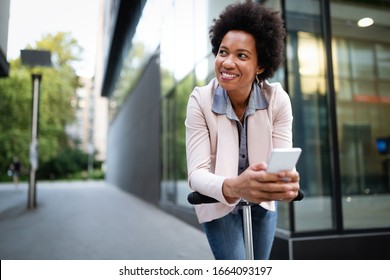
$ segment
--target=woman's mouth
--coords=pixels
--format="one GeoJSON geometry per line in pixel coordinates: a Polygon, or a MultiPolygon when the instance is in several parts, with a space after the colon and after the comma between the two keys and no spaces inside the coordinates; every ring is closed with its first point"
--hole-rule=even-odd
{"type": "Polygon", "coordinates": [[[219,72],[221,73],[221,77],[224,79],[230,80],[235,78],[239,76],[236,74],[232,74],[224,72],[219,72]]]}

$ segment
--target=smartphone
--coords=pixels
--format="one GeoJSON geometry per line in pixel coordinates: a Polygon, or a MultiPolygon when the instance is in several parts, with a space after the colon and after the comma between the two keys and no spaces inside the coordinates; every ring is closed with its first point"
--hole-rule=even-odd
{"type": "Polygon", "coordinates": [[[301,148],[277,148],[272,151],[272,152],[268,165],[267,172],[270,173],[278,173],[279,171],[283,171],[287,170],[288,171],[293,170],[299,158],[302,151],[301,148]]]}

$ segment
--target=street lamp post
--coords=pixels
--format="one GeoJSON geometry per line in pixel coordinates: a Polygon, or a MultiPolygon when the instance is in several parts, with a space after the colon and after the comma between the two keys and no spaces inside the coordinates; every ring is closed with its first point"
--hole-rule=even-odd
{"type": "MultiPolygon", "coordinates": [[[[42,78],[42,74],[32,73],[32,85],[33,89],[32,104],[32,116],[31,139],[30,150],[29,156],[31,168],[30,171],[30,176],[28,196],[28,208],[32,209],[36,207],[36,172],[38,168],[38,146],[39,124],[39,117],[40,83],[42,78]]],[[[35,50],[22,50],[21,53],[22,63],[32,67],[39,66],[44,66],[51,67],[51,55],[49,51],[35,50]]]]}
{"type": "Polygon", "coordinates": [[[31,168],[30,171],[30,177],[28,197],[28,208],[35,208],[36,204],[36,172],[38,168],[38,143],[39,121],[39,112],[40,88],[41,74],[32,74],[33,87],[32,110],[32,121],[31,136],[30,153],[29,155],[31,168]]]}

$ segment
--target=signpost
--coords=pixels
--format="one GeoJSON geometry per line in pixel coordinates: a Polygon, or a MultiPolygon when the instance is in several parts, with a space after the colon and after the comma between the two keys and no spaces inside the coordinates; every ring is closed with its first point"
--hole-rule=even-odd
{"type": "MultiPolygon", "coordinates": [[[[38,146],[39,124],[39,111],[40,89],[40,84],[42,77],[42,75],[38,73],[32,73],[32,84],[33,88],[32,105],[32,120],[31,137],[30,152],[29,156],[31,168],[30,173],[30,177],[28,195],[28,208],[32,209],[36,207],[36,172],[38,168],[38,146]]],[[[21,53],[22,63],[32,67],[38,66],[42,66],[51,67],[51,55],[49,51],[35,50],[22,50],[21,53]]]]}

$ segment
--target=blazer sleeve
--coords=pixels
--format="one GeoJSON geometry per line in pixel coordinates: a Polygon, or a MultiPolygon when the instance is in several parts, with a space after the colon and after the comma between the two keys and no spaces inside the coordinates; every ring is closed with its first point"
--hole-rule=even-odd
{"type": "Polygon", "coordinates": [[[273,127],[272,130],[273,148],[288,148],[292,147],[292,125],[293,119],[291,101],[289,95],[283,89],[279,83],[276,83],[273,96],[275,99],[273,103],[274,108],[272,108],[273,113],[272,122],[273,127]]]}
{"type": "Polygon", "coordinates": [[[192,190],[216,199],[220,202],[229,206],[234,205],[227,202],[222,192],[222,186],[226,177],[214,174],[213,172],[215,167],[212,159],[209,126],[208,128],[207,119],[212,119],[213,115],[206,118],[206,114],[214,114],[211,110],[211,89],[207,87],[196,87],[189,97],[187,108],[187,114],[185,122],[186,130],[186,149],[188,176],[188,181],[189,185],[192,190]],[[207,88],[208,92],[204,92],[207,88]]]}

